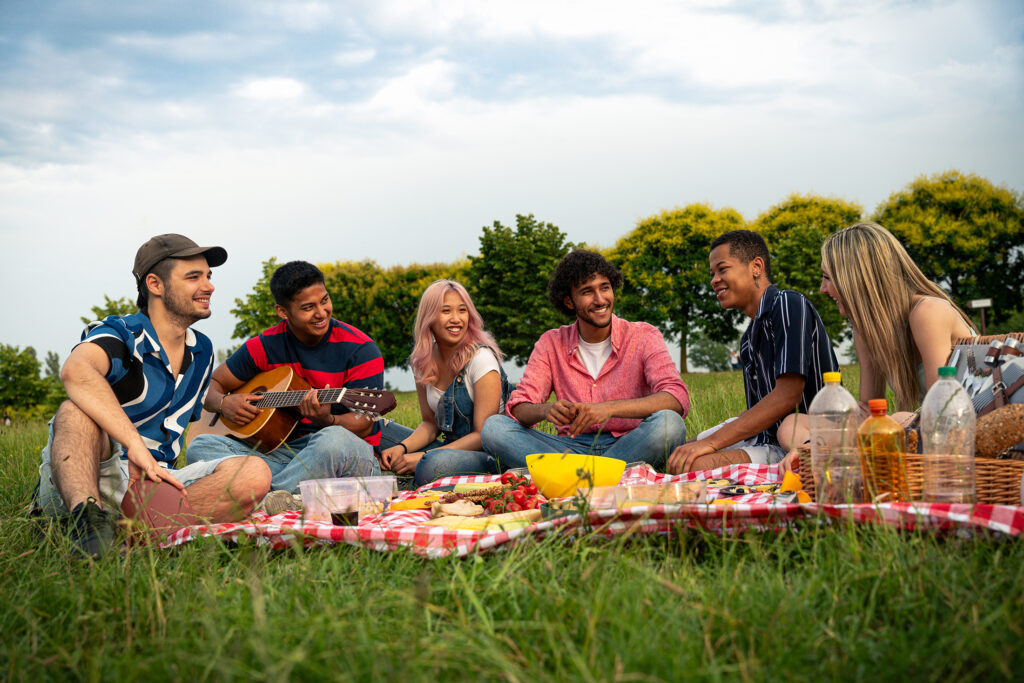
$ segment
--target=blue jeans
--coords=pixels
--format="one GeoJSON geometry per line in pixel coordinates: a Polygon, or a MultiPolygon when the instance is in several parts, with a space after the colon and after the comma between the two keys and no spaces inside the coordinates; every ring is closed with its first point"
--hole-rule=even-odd
{"type": "Polygon", "coordinates": [[[673,450],[685,441],[686,428],[682,417],[674,411],[662,410],[647,417],[633,430],[619,437],[606,433],[589,433],[574,437],[549,434],[527,427],[504,415],[491,416],[485,423],[481,435],[484,450],[498,458],[503,469],[526,467],[526,456],[535,453],[567,452],[611,457],[629,462],[642,461],[656,467],[662,467],[673,450]]]}
{"type": "Polygon", "coordinates": [[[267,454],[255,452],[250,446],[229,437],[206,434],[198,435],[187,448],[186,459],[189,464],[234,455],[252,454],[262,458],[271,470],[272,476],[271,490],[284,490],[297,494],[300,481],[326,478],[375,476],[380,474],[379,463],[371,446],[364,440],[341,426],[330,426],[287,443],[267,454]]]}
{"type": "MultiPolygon", "coordinates": [[[[422,450],[426,451],[416,467],[414,479],[415,486],[419,487],[443,477],[462,475],[485,474],[497,474],[499,470],[497,461],[486,452],[443,448],[444,443],[436,439],[422,450]]],[[[413,430],[390,420],[384,427],[381,433],[381,450],[397,445],[411,434],[413,430]]]]}

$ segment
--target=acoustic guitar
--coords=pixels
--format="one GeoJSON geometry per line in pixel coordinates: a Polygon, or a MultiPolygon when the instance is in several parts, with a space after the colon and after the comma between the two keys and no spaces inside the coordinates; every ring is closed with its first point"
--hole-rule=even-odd
{"type": "MultiPolygon", "coordinates": [[[[199,420],[191,424],[185,437],[186,447],[199,434],[211,434],[234,437],[262,453],[269,453],[284,444],[302,417],[297,411],[287,410],[298,406],[311,386],[289,366],[281,366],[257,375],[232,393],[261,395],[261,399],[251,404],[262,410],[253,420],[244,425],[230,421],[220,414],[204,410],[199,420]]],[[[357,388],[317,389],[317,400],[322,404],[339,403],[352,411],[374,419],[396,408],[395,396],[389,391],[357,388]]]]}

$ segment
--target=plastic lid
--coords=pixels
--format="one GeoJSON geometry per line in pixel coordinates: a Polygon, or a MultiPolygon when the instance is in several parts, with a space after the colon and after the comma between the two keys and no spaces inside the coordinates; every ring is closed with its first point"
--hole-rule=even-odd
{"type": "Polygon", "coordinates": [[[868,401],[868,406],[872,413],[880,412],[884,414],[887,410],[887,403],[886,399],[872,399],[868,401]]]}
{"type": "Polygon", "coordinates": [[[938,368],[938,377],[955,377],[956,373],[956,368],[951,366],[943,366],[938,368]]]}
{"type": "Polygon", "coordinates": [[[825,372],[822,376],[824,383],[839,383],[841,380],[841,372],[825,372]]]}

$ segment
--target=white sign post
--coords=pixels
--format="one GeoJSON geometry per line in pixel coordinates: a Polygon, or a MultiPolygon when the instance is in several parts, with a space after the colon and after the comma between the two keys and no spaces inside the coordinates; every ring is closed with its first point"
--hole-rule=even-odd
{"type": "Polygon", "coordinates": [[[985,308],[991,307],[993,301],[989,298],[984,299],[977,299],[969,301],[969,307],[973,309],[980,309],[981,335],[985,336],[985,308]]]}

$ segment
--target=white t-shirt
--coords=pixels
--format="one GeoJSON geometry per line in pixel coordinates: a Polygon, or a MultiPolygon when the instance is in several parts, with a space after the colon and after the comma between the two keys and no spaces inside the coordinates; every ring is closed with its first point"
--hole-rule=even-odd
{"type": "MultiPolygon", "coordinates": [[[[489,372],[499,372],[499,365],[497,359],[490,349],[481,346],[467,365],[465,375],[466,386],[470,399],[474,399],[474,386],[477,381],[489,372]]],[[[426,385],[426,399],[431,410],[436,413],[439,402],[447,388],[439,389],[433,385],[426,385]]]]}
{"type": "Polygon", "coordinates": [[[596,380],[604,364],[610,356],[612,349],[610,336],[603,341],[596,343],[589,343],[580,338],[578,344],[578,355],[591,376],[596,380]]]}

